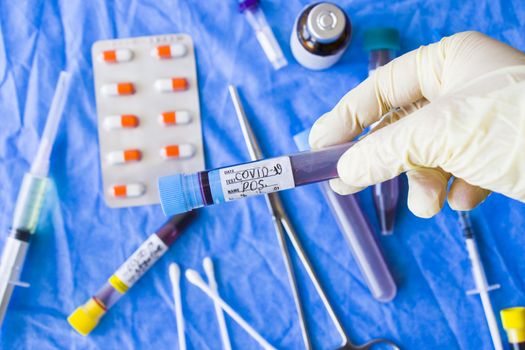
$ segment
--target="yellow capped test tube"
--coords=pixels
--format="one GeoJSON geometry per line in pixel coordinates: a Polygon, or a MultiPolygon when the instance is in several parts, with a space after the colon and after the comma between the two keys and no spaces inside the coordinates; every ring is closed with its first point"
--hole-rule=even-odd
{"type": "Polygon", "coordinates": [[[514,307],[501,310],[500,314],[501,316],[503,327],[505,329],[510,347],[510,349],[515,350],[525,350],[525,307],[514,307]]]}

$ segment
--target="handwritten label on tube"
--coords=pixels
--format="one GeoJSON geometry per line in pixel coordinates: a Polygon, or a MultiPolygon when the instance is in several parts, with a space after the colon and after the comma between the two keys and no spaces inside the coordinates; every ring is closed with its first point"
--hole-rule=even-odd
{"type": "Polygon", "coordinates": [[[220,180],[225,201],[229,201],[255,195],[274,192],[295,187],[290,158],[285,156],[283,157],[273,158],[220,169],[220,180]]]}
{"type": "Polygon", "coordinates": [[[124,263],[114,274],[129,288],[139,279],[140,279],[145,272],[166,252],[168,248],[160,239],[156,234],[152,234],[124,263]]]}

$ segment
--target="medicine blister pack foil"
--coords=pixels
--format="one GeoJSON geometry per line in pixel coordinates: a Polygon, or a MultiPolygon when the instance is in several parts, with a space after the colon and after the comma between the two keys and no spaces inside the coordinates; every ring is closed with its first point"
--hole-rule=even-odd
{"type": "Polygon", "coordinates": [[[204,160],[195,55],[192,38],[184,34],[167,35],[98,41],[92,47],[92,54],[97,111],[100,158],[104,196],[106,203],[113,208],[147,205],[159,203],[157,184],[158,177],[178,173],[191,173],[204,170],[204,160]]]}

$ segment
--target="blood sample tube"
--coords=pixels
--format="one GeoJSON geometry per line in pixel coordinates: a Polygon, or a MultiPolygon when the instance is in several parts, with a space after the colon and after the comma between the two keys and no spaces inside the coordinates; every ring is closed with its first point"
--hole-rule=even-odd
{"type": "MultiPolygon", "coordinates": [[[[328,182],[324,182],[320,184],[324,196],[340,229],[351,248],[355,260],[363,276],[368,287],[374,298],[382,302],[386,302],[390,301],[395,297],[397,290],[396,286],[375,236],[367,219],[354,195],[339,195],[332,190],[328,182]]],[[[307,130],[294,136],[294,139],[300,151],[304,151],[309,149],[307,142],[309,130],[307,130]]]]}
{"type": "Polygon", "coordinates": [[[277,157],[191,174],[177,174],[158,178],[159,190],[162,208],[166,215],[171,215],[188,211],[194,208],[220,203],[255,195],[274,192],[292,188],[302,185],[337,178],[337,162],[341,155],[354,143],[348,143],[314,151],[303,152],[287,156],[277,157]]]}
{"type": "Polygon", "coordinates": [[[506,331],[509,345],[509,349],[514,350],[525,350],[525,307],[515,307],[511,308],[504,309],[500,311],[503,327],[506,331]]]}
{"type": "MultiPolygon", "coordinates": [[[[373,73],[374,70],[380,66],[385,65],[395,57],[395,51],[400,49],[400,43],[399,32],[393,28],[370,28],[364,34],[364,49],[369,52],[369,74],[373,73]]],[[[381,229],[381,233],[385,235],[389,235],[393,233],[396,211],[399,198],[399,190],[400,184],[399,177],[395,178],[373,186],[373,198],[381,229]]]]}
{"type": "Polygon", "coordinates": [[[68,321],[72,327],[82,335],[87,335],[95,328],[104,314],[165,254],[168,249],[182,233],[185,228],[189,225],[195,216],[194,211],[190,213],[173,217],[148,238],[141,245],[117,270],[108,280],[101,289],[84,304],[76,309],[68,318],[68,321]]]}

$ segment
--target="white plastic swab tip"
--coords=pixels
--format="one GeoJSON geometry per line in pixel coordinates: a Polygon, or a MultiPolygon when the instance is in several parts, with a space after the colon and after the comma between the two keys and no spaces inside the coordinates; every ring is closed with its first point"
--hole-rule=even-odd
{"type": "Polygon", "coordinates": [[[256,341],[266,350],[275,350],[275,348],[266,340],[252,327],[234,310],[214,291],[208,286],[197,272],[197,271],[191,269],[187,269],[185,273],[186,277],[189,282],[193,284],[199,288],[212,299],[219,304],[222,309],[234,320],[256,341]]]}
{"type": "Polygon", "coordinates": [[[213,262],[210,257],[205,257],[203,260],[203,267],[207,276],[213,275],[214,273],[214,269],[213,262]]]}
{"type": "Polygon", "coordinates": [[[175,263],[171,263],[169,266],[169,275],[173,285],[178,284],[180,280],[181,271],[180,270],[179,266],[175,263]]]}
{"type": "Polygon", "coordinates": [[[189,270],[186,270],[185,275],[189,282],[201,288],[203,287],[206,289],[208,289],[204,281],[198,273],[197,271],[191,269],[187,269],[189,270]]]}

